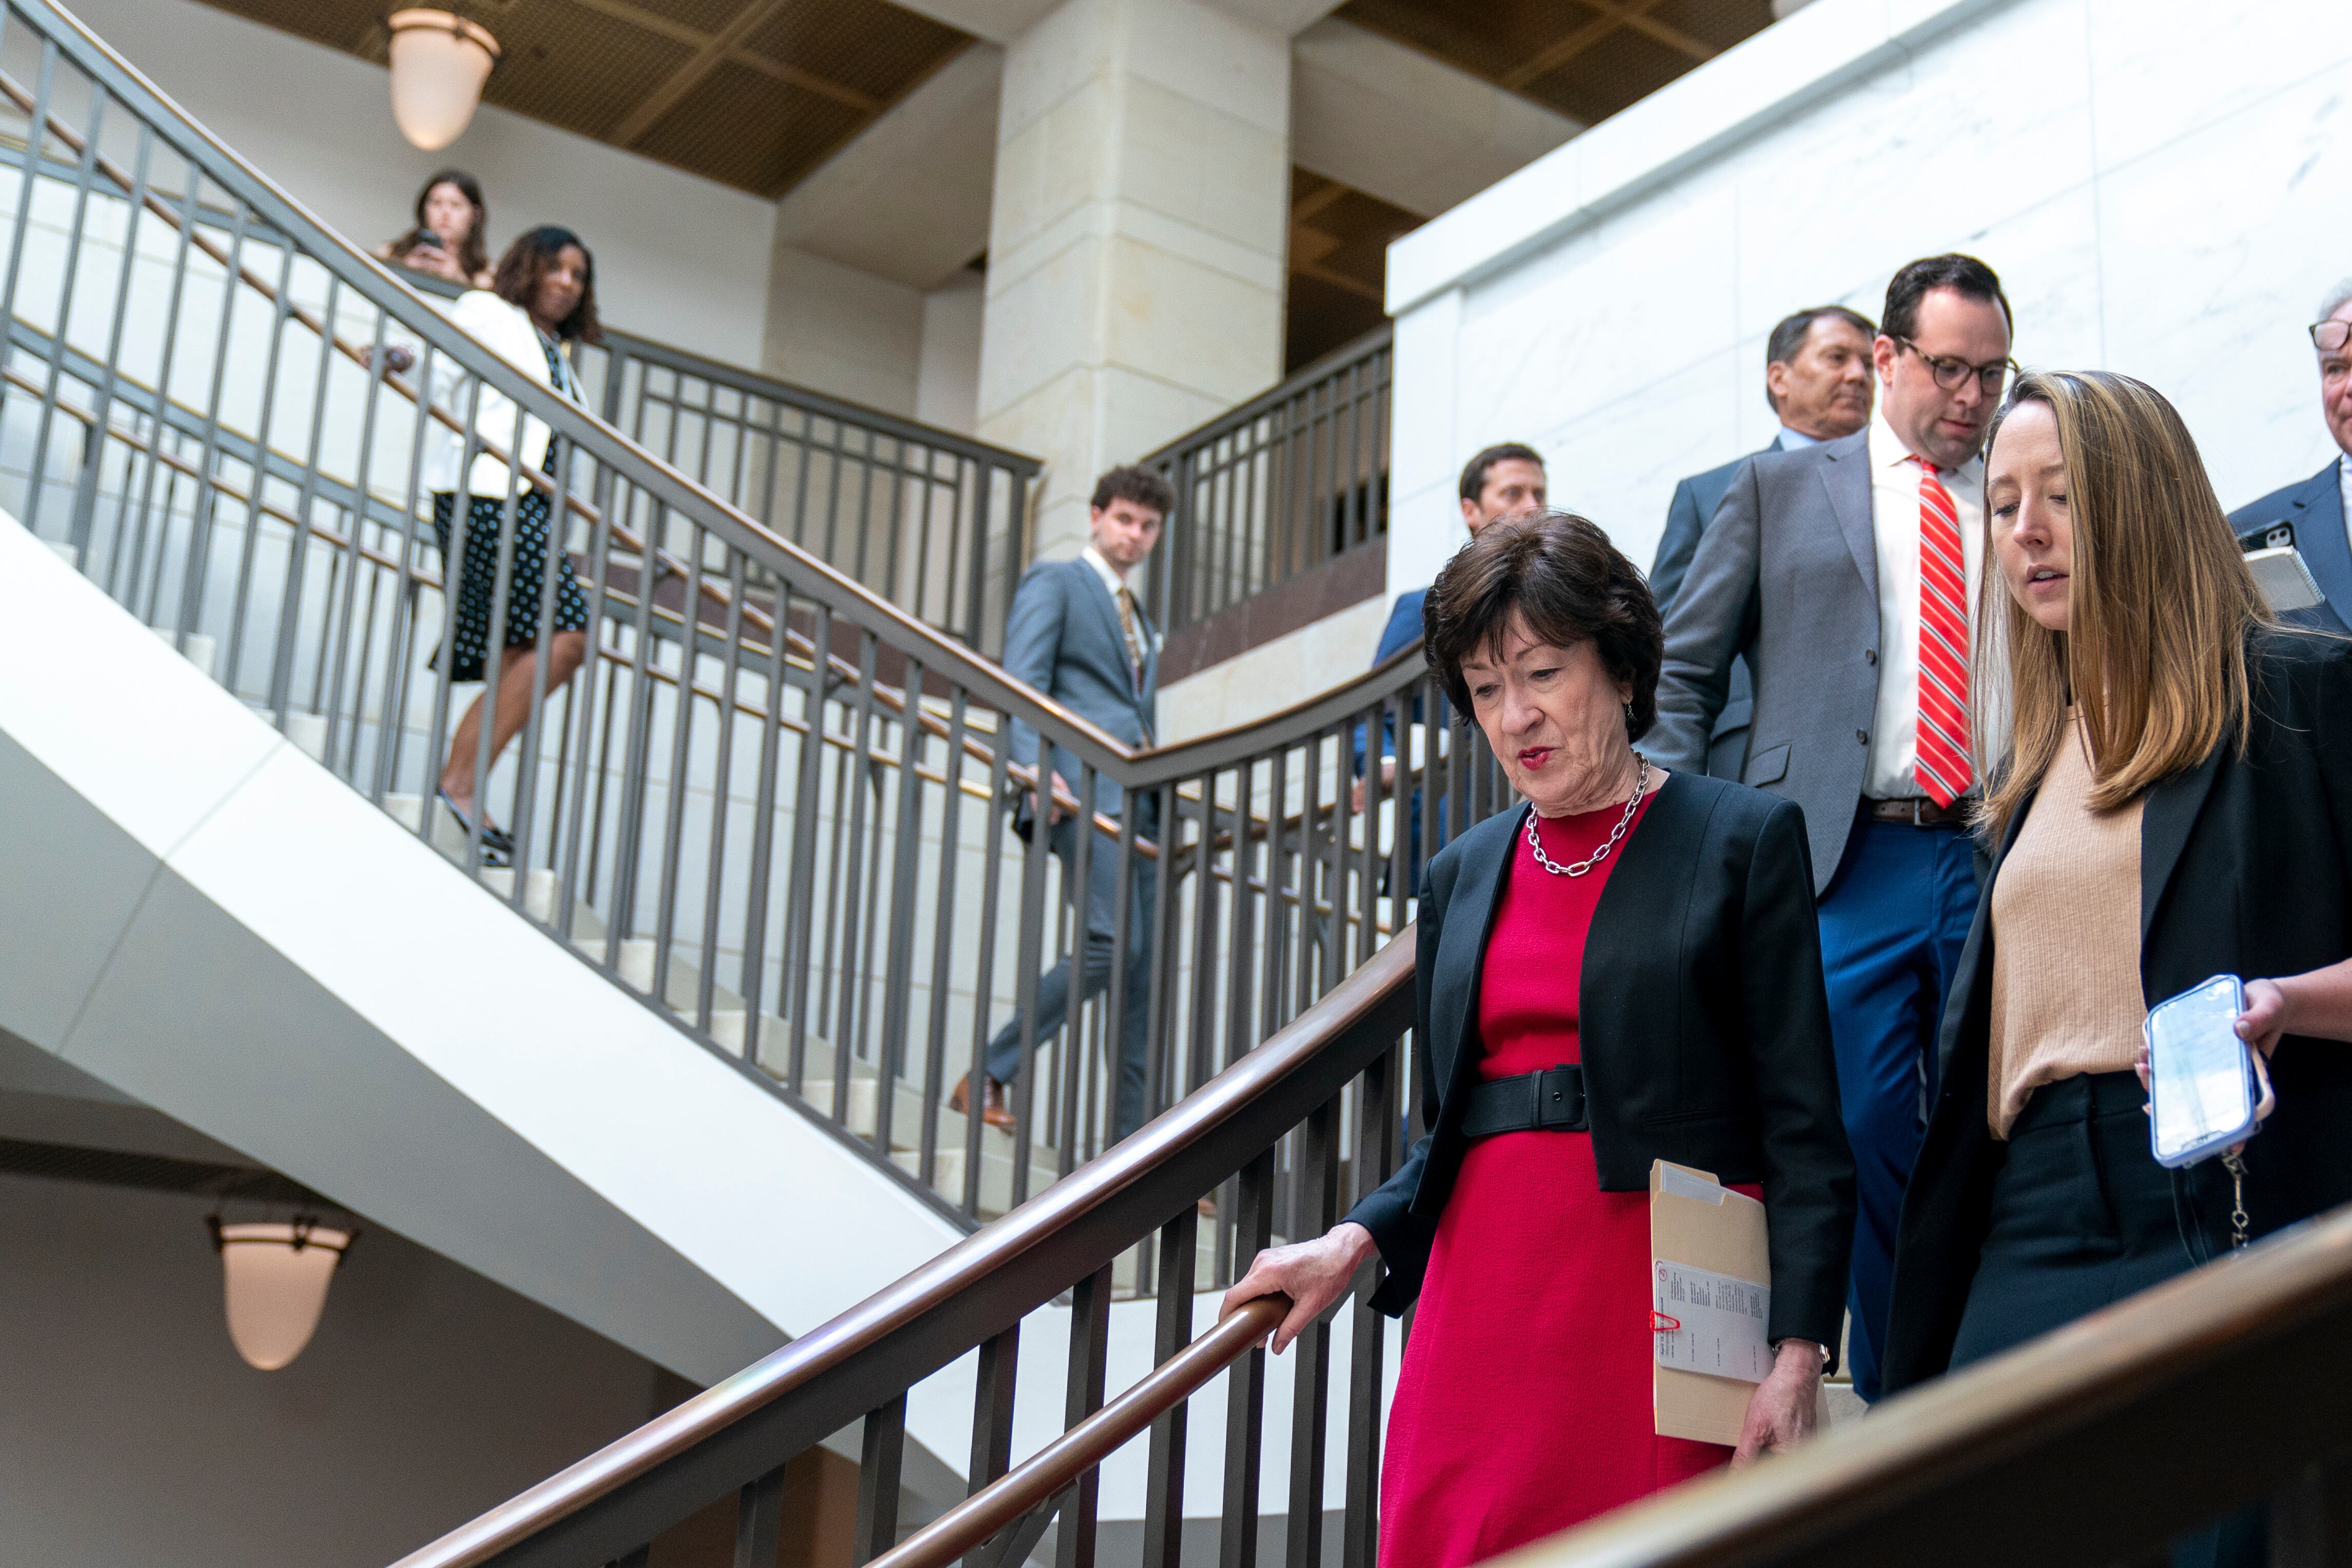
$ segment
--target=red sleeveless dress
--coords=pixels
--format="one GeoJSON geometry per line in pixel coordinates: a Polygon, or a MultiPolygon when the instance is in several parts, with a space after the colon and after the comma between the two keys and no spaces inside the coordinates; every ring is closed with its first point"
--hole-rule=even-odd
{"type": "MultiPolygon", "coordinates": [[[[1383,1568],[1448,1568],[1479,1562],[1701,1474],[1728,1460],[1731,1449],[1654,1435],[1647,1192],[1601,1192],[1590,1133],[1524,1131],[1473,1142],[1440,1221],[1394,1394],[1382,1472],[1380,1562],[1383,1568]]],[[[1591,914],[1622,847],[1584,877],[1553,875],[1538,865],[1519,834],[1481,974],[1482,1078],[1502,1078],[1580,1061],[1580,982],[1591,914]]],[[[1546,852],[1556,864],[1580,860],[1605,840],[1622,805],[1538,823],[1546,852]]],[[[1652,804],[1645,798],[1629,840],[1652,804]]]]}

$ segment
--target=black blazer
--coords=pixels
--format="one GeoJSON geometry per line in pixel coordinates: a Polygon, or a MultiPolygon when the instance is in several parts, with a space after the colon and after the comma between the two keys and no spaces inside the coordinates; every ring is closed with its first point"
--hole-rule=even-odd
{"type": "MultiPolygon", "coordinates": [[[[2224,972],[2248,979],[2306,972],[2352,956],[2352,642],[2295,631],[2257,633],[2249,645],[2253,721],[2245,754],[2228,740],[2197,766],[2158,783],[2147,793],[2142,815],[2140,965],[2145,1002],[2152,1005],[2224,972]]],[[[1991,1136],[1987,1121],[1993,881],[2025,813],[2021,812],[1999,847],[1948,999],[1941,1035],[1942,1086],[1902,1213],[1883,1379],[1889,1393],[1944,1372],[1990,1224],[1990,1194],[2008,1146],[1991,1136]]],[[[2278,1108],[2246,1150],[2246,1198],[2253,1234],[2265,1233],[2352,1199],[2352,1163],[2343,1152],[2352,1131],[2352,1046],[2288,1037],[2271,1059],[2278,1108]]],[[[2181,1214],[2208,1238],[2226,1237],[2231,1182],[2215,1159],[2173,1174],[2181,1214]]]]}
{"type": "MultiPolygon", "coordinates": [[[[1853,1164],[1842,1123],[1804,825],[1795,805],[1703,774],[1675,773],[1665,780],[1637,829],[1623,843],[1591,920],[1580,988],[1580,1046],[1600,1183],[1604,1191],[1646,1191],[1654,1158],[1708,1170],[1726,1182],[1761,1182],[1769,1212],[1773,1293],[1769,1334],[1838,1345],[1855,1205],[1853,1164]]],[[[1469,1144],[1460,1127],[1482,1052],[1476,1024],[1484,956],[1528,807],[1475,826],[1433,858],[1417,915],[1417,1056],[1433,1124],[1396,1173],[1348,1216],[1372,1232],[1389,1273],[1371,1305],[1395,1315],[1419,1295],[1440,1215],[1469,1144]]]]}

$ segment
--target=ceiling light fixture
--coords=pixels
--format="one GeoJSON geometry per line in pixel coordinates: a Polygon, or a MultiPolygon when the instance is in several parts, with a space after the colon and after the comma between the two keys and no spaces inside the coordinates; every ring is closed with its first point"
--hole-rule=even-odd
{"type": "Polygon", "coordinates": [[[388,16],[392,110],[403,136],[418,149],[436,152],[452,143],[467,128],[479,102],[485,80],[501,54],[497,40],[485,27],[450,11],[438,9],[401,9],[388,16]]]}
{"type": "Polygon", "coordinates": [[[339,1228],[324,1225],[316,1215],[299,1215],[289,1222],[226,1223],[216,1214],[206,1220],[223,1263],[226,1322],[231,1340],[242,1359],[258,1370],[276,1371],[290,1363],[306,1347],[319,1324],[331,1279],[356,1237],[348,1222],[339,1228]]]}

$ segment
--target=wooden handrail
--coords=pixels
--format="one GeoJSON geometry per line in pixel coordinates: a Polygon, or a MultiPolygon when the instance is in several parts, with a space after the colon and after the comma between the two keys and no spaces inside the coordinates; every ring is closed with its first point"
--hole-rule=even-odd
{"type": "Polygon", "coordinates": [[[1253,1299],[1120,1395],[1003,1477],[872,1562],[869,1568],[945,1568],[1056,1496],[1277,1329],[1293,1304],[1289,1297],[1278,1294],[1253,1299]]]}
{"type": "MultiPolygon", "coordinates": [[[[1337,1048],[1360,1029],[1392,1036],[1409,1026],[1414,968],[1410,925],[1292,1023],[1127,1140],[1003,1217],[768,1357],[400,1561],[394,1568],[478,1568],[820,1381],[842,1375],[858,1360],[887,1353],[894,1370],[940,1355],[935,1342],[919,1349],[908,1342],[953,1309],[991,1315],[982,1339],[1008,1326],[1070,1284],[1056,1264],[1073,1258],[1068,1238],[1085,1227],[1100,1235],[1115,1205],[1149,1196],[1148,1183],[1166,1186],[1169,1208],[1183,1206],[1227,1173],[1214,1142],[1265,1112],[1274,1091],[1297,1079],[1315,1098],[1328,1094],[1362,1067],[1337,1048]],[[1042,1248],[1055,1256],[1032,1260],[1042,1248]]],[[[1104,1262],[1131,1242],[1124,1235],[1100,1240],[1104,1262]]],[[[967,1333],[939,1365],[978,1340],[967,1333]]],[[[813,1442],[842,1423],[812,1433],[813,1442]]]]}
{"type": "Polygon", "coordinates": [[[2136,1561],[2179,1533],[2263,1496],[2312,1463],[2352,1448],[2352,1211],[2346,1208],[2137,1295],[2008,1352],[1883,1403],[1864,1421],[1771,1462],[1684,1487],[1500,1560],[1510,1568],[1754,1568],[1766,1563],[1939,1565],[1985,1561],[1987,1521],[2000,1521],[2000,1561],[2008,1568],[2136,1561]]]}

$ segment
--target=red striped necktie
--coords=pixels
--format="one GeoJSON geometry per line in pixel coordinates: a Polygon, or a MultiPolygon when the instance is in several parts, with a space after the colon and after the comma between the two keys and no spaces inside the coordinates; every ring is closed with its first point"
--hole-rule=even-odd
{"type": "Polygon", "coordinates": [[[1916,458],[1920,465],[1919,504],[1921,585],[1916,774],[1923,792],[1939,806],[1948,808],[1969,790],[1972,778],[1967,724],[1969,682],[1965,563],[1956,510],[1934,464],[1916,458]]]}

